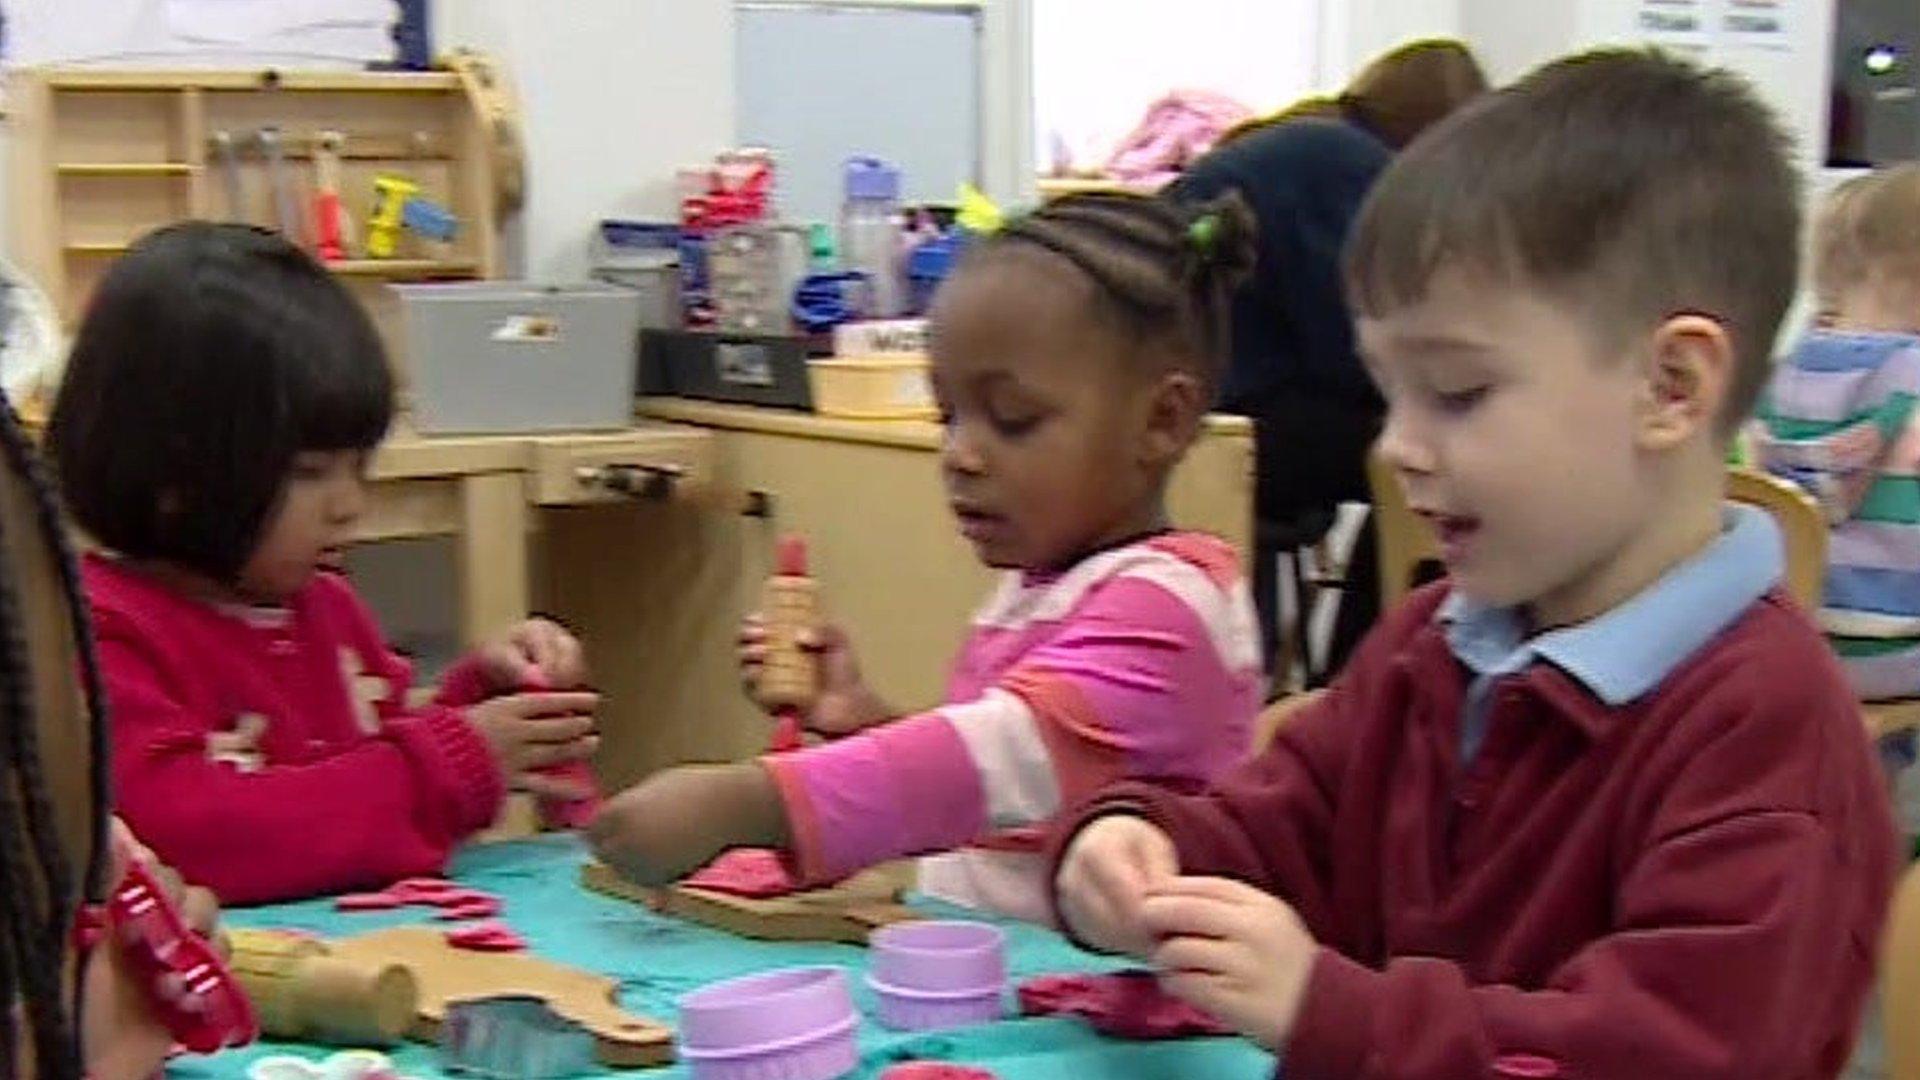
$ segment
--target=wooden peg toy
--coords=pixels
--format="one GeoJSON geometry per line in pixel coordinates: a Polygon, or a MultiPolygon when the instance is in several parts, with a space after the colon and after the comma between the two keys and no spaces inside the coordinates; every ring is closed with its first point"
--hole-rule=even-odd
{"type": "Polygon", "coordinates": [[[303,216],[299,211],[292,177],[288,167],[286,149],[280,129],[274,125],[259,129],[257,137],[266,164],[280,231],[291,242],[297,245],[304,244],[303,216]]]}
{"type": "Polygon", "coordinates": [[[256,1006],[264,1032],[279,1038],[345,1046],[392,1045],[405,1035],[413,1021],[420,993],[414,975],[402,965],[375,960],[334,956],[321,940],[287,931],[241,930],[231,931],[232,968],[256,1006]]]}
{"type": "Polygon", "coordinates": [[[803,718],[818,694],[818,665],[815,656],[800,646],[801,636],[816,629],[820,622],[818,583],[808,576],[807,553],[803,539],[791,536],[781,539],[776,553],[776,570],[764,586],[760,610],[766,625],[766,657],[759,676],[758,699],[778,720],[771,747],[776,753],[797,748],[802,744],[803,718]]]}

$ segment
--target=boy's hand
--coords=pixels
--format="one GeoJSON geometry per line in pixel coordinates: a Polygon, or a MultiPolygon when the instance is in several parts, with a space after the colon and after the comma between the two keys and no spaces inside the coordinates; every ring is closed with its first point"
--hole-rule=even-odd
{"type": "MultiPolygon", "coordinates": [[[[818,628],[801,632],[797,640],[801,649],[814,657],[819,672],[818,693],[810,713],[804,718],[807,729],[832,737],[843,736],[892,719],[894,714],[865,684],[849,638],[836,624],[824,623],[818,628]]],[[[738,654],[742,680],[748,694],[758,702],[759,679],[768,652],[766,623],[756,612],[744,618],[738,636],[738,654]]]]}
{"type": "Polygon", "coordinates": [[[545,618],[531,618],[515,626],[498,639],[478,649],[479,664],[488,684],[497,691],[508,692],[523,689],[567,690],[583,686],[588,678],[582,645],[571,633],[557,623],[545,618]]]}
{"type": "Polygon", "coordinates": [[[1080,940],[1096,948],[1148,959],[1157,940],[1145,931],[1141,919],[1143,903],[1155,888],[1174,879],[1179,872],[1177,852],[1171,840],[1161,829],[1138,817],[1126,813],[1098,818],[1080,830],[1071,841],[1055,881],[1058,909],[1067,929],[1080,940]]]}
{"type": "Polygon", "coordinates": [[[791,842],[783,804],[770,774],[755,762],[680,766],[660,772],[608,801],[587,832],[594,854],[630,880],[647,885],[664,885],[698,869],[731,847],[787,847],[791,842]]]}
{"type": "Polygon", "coordinates": [[[1318,947],[1292,908],[1278,898],[1244,883],[1220,878],[1179,877],[1153,888],[1142,906],[1141,923],[1159,943],[1150,956],[1167,991],[1214,1017],[1270,1051],[1281,1050],[1300,1012],[1318,947]]]}
{"type": "Polygon", "coordinates": [[[564,779],[542,775],[534,770],[588,759],[599,746],[593,714],[599,702],[598,694],[576,691],[517,693],[494,698],[466,710],[468,721],[489,742],[508,786],[544,797],[564,800],[588,798],[594,793],[564,779]]]}

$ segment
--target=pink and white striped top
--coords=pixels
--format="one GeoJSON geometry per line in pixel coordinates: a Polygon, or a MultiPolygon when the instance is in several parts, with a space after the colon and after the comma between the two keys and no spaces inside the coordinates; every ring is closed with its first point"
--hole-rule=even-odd
{"type": "Polygon", "coordinates": [[[1088,794],[1124,777],[1188,786],[1201,785],[1244,757],[1264,687],[1257,624],[1237,556],[1226,543],[1201,533],[1172,533],[1101,552],[1056,575],[1009,572],[977,616],[950,679],[946,705],[828,744],[764,759],[780,790],[794,834],[793,862],[804,883],[826,882],[889,858],[952,851],[922,862],[920,889],[943,899],[1043,923],[1048,918],[1039,841],[1050,819],[1088,794]]]}

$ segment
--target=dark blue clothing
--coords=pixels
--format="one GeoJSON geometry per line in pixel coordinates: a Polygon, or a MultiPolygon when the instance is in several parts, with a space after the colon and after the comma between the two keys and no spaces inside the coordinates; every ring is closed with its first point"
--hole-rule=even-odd
{"type": "Polygon", "coordinates": [[[1258,221],[1258,255],[1255,271],[1233,302],[1233,359],[1222,388],[1221,409],[1258,417],[1262,403],[1280,394],[1348,403],[1367,411],[1379,411],[1379,397],[1357,360],[1339,272],[1342,246],[1363,199],[1392,156],[1387,145],[1354,123],[1331,119],[1300,119],[1277,123],[1245,135],[1205,155],[1167,189],[1167,195],[1181,202],[1201,201],[1235,188],[1247,200],[1258,221]]]}

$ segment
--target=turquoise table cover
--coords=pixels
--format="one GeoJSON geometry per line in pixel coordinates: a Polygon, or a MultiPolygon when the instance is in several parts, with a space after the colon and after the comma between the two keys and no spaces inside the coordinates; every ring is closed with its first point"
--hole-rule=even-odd
{"type": "MultiPolygon", "coordinates": [[[[1003,1080],[1266,1080],[1273,1068],[1273,1058],[1242,1039],[1216,1038],[1147,1043],[1105,1039],[1077,1020],[1060,1018],[1009,1019],[991,1025],[925,1034],[891,1032],[876,1023],[874,998],[864,983],[865,950],[847,945],[757,942],[654,914],[635,904],[600,896],[579,885],[579,868],[588,855],[573,836],[551,837],[471,848],[456,859],[450,877],[503,898],[505,919],[525,936],[538,956],[617,979],[623,1008],[673,1023],[677,996],[718,980],[782,967],[825,964],[846,967],[862,1017],[860,1078],[873,1077],[895,1062],[924,1059],[960,1062],[991,1070],[1003,1080]]],[[[225,921],[234,927],[291,928],[336,938],[400,924],[431,922],[430,908],[351,914],[336,912],[328,899],[228,912],[225,921]]],[[[1010,970],[1015,983],[1041,973],[1111,970],[1116,962],[1078,949],[1050,930],[997,919],[1008,932],[1010,970]]],[[[292,1053],[318,1060],[340,1048],[264,1043],[209,1058],[180,1058],[167,1069],[168,1076],[184,1080],[240,1080],[253,1060],[268,1054],[292,1053]]],[[[432,1047],[408,1043],[392,1052],[403,1073],[417,1078],[444,1077],[432,1047]]],[[[604,1074],[679,1080],[690,1073],[677,1067],[604,1074]]],[[[916,899],[934,915],[979,918],[975,914],[916,899]]]]}

